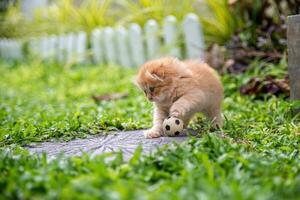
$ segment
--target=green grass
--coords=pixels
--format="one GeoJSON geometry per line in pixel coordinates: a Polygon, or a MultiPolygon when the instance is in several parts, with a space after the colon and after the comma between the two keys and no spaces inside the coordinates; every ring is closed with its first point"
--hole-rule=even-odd
{"type": "Polygon", "coordinates": [[[0,74],[2,74],[0,90],[1,96],[0,119],[1,123],[0,134],[0,140],[1,144],[17,143],[22,144],[34,141],[39,141],[51,138],[70,139],[76,137],[82,137],[88,134],[96,134],[105,130],[120,129],[131,129],[144,128],[149,125],[150,119],[148,114],[151,109],[151,105],[145,101],[131,81],[134,75],[134,70],[109,66],[103,66],[99,67],[91,66],[80,67],[73,69],[63,69],[59,66],[39,63],[30,63],[11,68],[2,65],[0,69],[0,74]],[[103,102],[97,105],[90,96],[116,92],[126,92],[130,93],[130,97],[123,100],[119,100],[112,102],[103,102]]]}
{"type": "Polygon", "coordinates": [[[136,151],[134,157],[127,163],[122,163],[122,153],[106,154],[92,158],[88,156],[67,158],[63,156],[51,160],[45,155],[38,156],[29,153],[21,146],[31,142],[55,139],[64,140],[105,132],[114,129],[130,129],[145,128],[151,125],[151,106],[130,81],[137,70],[108,66],[85,66],[70,68],[63,68],[54,64],[47,64],[36,62],[30,62],[21,64],[9,64],[1,63],[0,70],[1,77],[0,82],[0,199],[147,199],[300,199],[300,160],[299,156],[300,138],[299,118],[290,116],[291,104],[281,97],[266,96],[265,100],[255,100],[251,97],[239,96],[239,86],[244,83],[252,76],[262,76],[266,74],[273,74],[282,77],[286,70],[286,63],[275,65],[258,62],[254,62],[252,68],[244,75],[224,75],[222,79],[225,89],[224,114],[227,119],[223,131],[227,136],[222,138],[219,131],[211,131],[200,116],[191,126],[199,129],[200,138],[193,138],[180,145],[170,145],[149,156],[140,156],[140,149],[136,151]],[[110,93],[115,92],[129,92],[130,98],[97,104],[91,99],[91,95],[110,93]]]}

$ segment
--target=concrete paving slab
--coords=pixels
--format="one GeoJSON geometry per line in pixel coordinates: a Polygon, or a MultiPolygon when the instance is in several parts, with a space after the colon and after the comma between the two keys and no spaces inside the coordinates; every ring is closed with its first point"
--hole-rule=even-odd
{"type": "Polygon", "coordinates": [[[62,153],[67,156],[80,156],[84,153],[87,153],[93,156],[102,154],[106,152],[117,152],[121,150],[123,153],[123,157],[125,161],[129,160],[132,156],[136,148],[140,145],[143,147],[143,154],[147,154],[153,151],[158,147],[175,142],[180,143],[186,140],[188,136],[182,135],[175,137],[163,137],[151,139],[146,139],[143,134],[143,130],[138,130],[136,131],[127,131],[115,133],[111,133],[106,135],[98,135],[90,138],[82,139],[78,139],[72,140],[68,142],[51,142],[35,143],[28,147],[29,151],[41,154],[41,153],[46,152],[49,158],[53,158],[62,153]]]}

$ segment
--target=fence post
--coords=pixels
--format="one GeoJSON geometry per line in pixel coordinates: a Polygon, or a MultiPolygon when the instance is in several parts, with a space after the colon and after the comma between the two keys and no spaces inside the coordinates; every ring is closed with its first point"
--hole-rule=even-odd
{"type": "Polygon", "coordinates": [[[4,51],[3,44],[4,46],[3,42],[3,39],[0,39],[0,54],[1,58],[4,58],[3,53],[4,55],[4,51]]]}
{"type": "Polygon", "coordinates": [[[74,57],[74,53],[76,49],[75,43],[76,41],[75,42],[76,38],[78,41],[78,37],[77,39],[74,33],[70,33],[68,34],[67,34],[65,39],[66,41],[66,60],[67,62],[71,62],[74,57]]]}
{"type": "Polygon", "coordinates": [[[47,59],[48,55],[48,45],[47,36],[43,36],[41,39],[41,56],[43,60],[47,59]]]}
{"type": "Polygon", "coordinates": [[[4,59],[7,57],[7,48],[6,50],[7,47],[6,42],[6,38],[5,38],[1,40],[1,54],[4,59]]]}
{"type": "Polygon", "coordinates": [[[57,51],[57,39],[58,39],[56,35],[51,35],[49,39],[49,57],[50,59],[54,59],[56,55],[57,51]]]}
{"type": "Polygon", "coordinates": [[[1,39],[1,54],[2,58],[5,58],[5,38],[3,39],[1,39]]]}
{"type": "Polygon", "coordinates": [[[34,54],[36,46],[35,41],[36,40],[32,37],[28,39],[28,51],[30,55],[34,54]]]}
{"type": "Polygon", "coordinates": [[[23,50],[22,52],[23,42],[20,40],[15,40],[13,41],[14,47],[14,53],[15,51],[14,55],[14,59],[19,60],[23,58],[23,50]]]}
{"type": "Polygon", "coordinates": [[[10,44],[11,42],[11,51],[12,51],[11,55],[11,59],[14,60],[16,59],[18,55],[17,56],[18,52],[18,48],[17,43],[14,39],[11,39],[10,44]]]}
{"type": "Polygon", "coordinates": [[[148,59],[152,59],[159,55],[160,47],[159,29],[159,27],[156,21],[154,20],[148,20],[145,26],[146,41],[147,57],[148,59]]]}
{"type": "Polygon", "coordinates": [[[6,52],[6,58],[9,59],[11,58],[12,51],[11,44],[11,39],[7,39],[6,42],[6,50],[5,48],[6,52]]]}
{"type": "Polygon", "coordinates": [[[101,30],[97,28],[92,31],[91,38],[92,56],[94,63],[102,64],[104,59],[103,56],[102,35],[102,34],[101,30]]]}
{"type": "Polygon", "coordinates": [[[9,39],[6,39],[5,42],[5,55],[6,59],[9,59],[11,52],[10,46],[9,43],[9,39]]]}
{"type": "Polygon", "coordinates": [[[103,36],[104,40],[104,44],[105,58],[107,63],[112,63],[116,64],[117,62],[116,51],[114,37],[115,36],[114,31],[111,27],[107,27],[105,28],[104,29],[103,36]]]}
{"type": "Polygon", "coordinates": [[[3,41],[4,40],[0,39],[0,57],[3,58],[3,41]]]}
{"type": "Polygon", "coordinates": [[[5,37],[2,41],[2,55],[5,60],[7,57],[7,52],[8,54],[7,47],[7,40],[5,37]]]}
{"type": "Polygon", "coordinates": [[[35,37],[33,37],[29,39],[29,53],[34,56],[41,56],[39,55],[40,53],[40,47],[39,38],[35,37]]]}
{"type": "Polygon", "coordinates": [[[77,36],[77,40],[76,41],[77,45],[75,50],[76,52],[76,59],[77,57],[76,61],[79,63],[83,63],[86,62],[87,54],[86,56],[87,50],[86,52],[87,48],[87,36],[85,32],[81,31],[80,31],[77,36]]]}
{"type": "Polygon", "coordinates": [[[186,15],[186,16],[183,23],[183,29],[185,44],[186,56],[189,58],[199,58],[203,59],[204,57],[204,52],[203,54],[204,48],[204,44],[202,30],[201,26],[199,22],[198,16],[192,13],[190,13],[186,15]]]}
{"type": "Polygon", "coordinates": [[[144,63],[145,61],[145,56],[143,40],[141,28],[138,24],[134,23],[130,25],[129,30],[129,46],[132,52],[132,61],[134,66],[138,66],[144,63]]]}
{"type": "Polygon", "coordinates": [[[123,66],[124,66],[128,67],[132,65],[130,57],[130,50],[128,42],[128,34],[127,30],[123,27],[119,27],[116,31],[116,44],[117,48],[118,56],[119,63],[123,66]]]}
{"type": "Polygon", "coordinates": [[[165,45],[167,49],[168,55],[175,56],[179,58],[181,58],[181,54],[179,46],[179,32],[176,18],[173,16],[167,16],[164,20],[163,28],[164,40],[165,45]]]}
{"type": "Polygon", "coordinates": [[[66,54],[65,41],[65,37],[66,39],[65,34],[64,36],[63,34],[59,36],[58,41],[58,52],[57,57],[58,61],[63,63],[64,61],[65,63],[66,54]]]}
{"type": "Polygon", "coordinates": [[[5,39],[1,39],[0,42],[0,53],[2,58],[5,58],[5,39]]]}
{"type": "Polygon", "coordinates": [[[11,40],[7,39],[5,41],[5,58],[8,59],[10,58],[11,52],[11,48],[10,41],[11,40]]]}
{"type": "Polygon", "coordinates": [[[15,55],[13,54],[15,54],[14,43],[12,39],[9,39],[9,59],[13,59],[15,55]]]}
{"type": "MultiPolygon", "coordinates": [[[[287,28],[287,32],[288,54],[288,70],[289,74],[291,91],[290,96],[291,100],[300,100],[300,78],[299,80],[300,74],[300,15],[295,15],[293,16],[289,16],[287,22],[288,27],[287,28]]],[[[295,107],[294,113],[296,113],[300,112],[300,106],[296,108],[295,107]]]]}

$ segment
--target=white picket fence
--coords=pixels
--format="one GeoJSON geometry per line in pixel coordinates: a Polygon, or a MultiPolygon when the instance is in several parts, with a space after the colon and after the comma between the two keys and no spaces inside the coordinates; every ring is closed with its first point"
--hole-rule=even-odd
{"type": "Polygon", "coordinates": [[[113,27],[98,28],[92,31],[91,35],[88,36],[85,32],[73,33],[58,35],[46,35],[42,37],[35,38],[31,38],[25,41],[9,39],[0,39],[0,56],[5,59],[22,59],[26,57],[24,53],[24,45],[27,46],[27,53],[45,60],[54,60],[63,63],[69,62],[74,63],[86,63],[91,61],[100,64],[109,63],[118,64],[124,66],[138,66],[147,60],[168,55],[175,56],[181,58],[202,58],[204,50],[204,43],[202,31],[197,15],[191,13],[186,15],[182,22],[178,22],[174,16],[167,16],[162,23],[162,27],[154,20],[149,20],[142,29],[137,23],[130,24],[128,28],[123,27],[111,28],[113,27]]]}
{"type": "Polygon", "coordinates": [[[24,42],[20,40],[12,39],[0,39],[0,57],[4,59],[10,60],[21,59],[23,58],[23,44],[24,42]]]}

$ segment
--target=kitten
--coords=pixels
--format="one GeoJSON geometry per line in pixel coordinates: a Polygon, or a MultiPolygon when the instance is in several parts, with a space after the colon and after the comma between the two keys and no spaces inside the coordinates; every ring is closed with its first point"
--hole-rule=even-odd
{"type": "Polygon", "coordinates": [[[142,89],[149,100],[154,103],[153,123],[153,127],[145,132],[145,137],[150,138],[154,138],[162,136],[163,134],[162,124],[164,119],[169,116],[176,117],[182,119],[186,128],[189,122],[189,121],[196,112],[203,112],[207,118],[211,120],[214,125],[220,127],[222,126],[221,105],[223,98],[223,87],[216,72],[205,63],[201,61],[195,60],[181,61],[176,58],[169,57],[149,61],[142,65],[136,78],[137,85],[142,89]]]}

